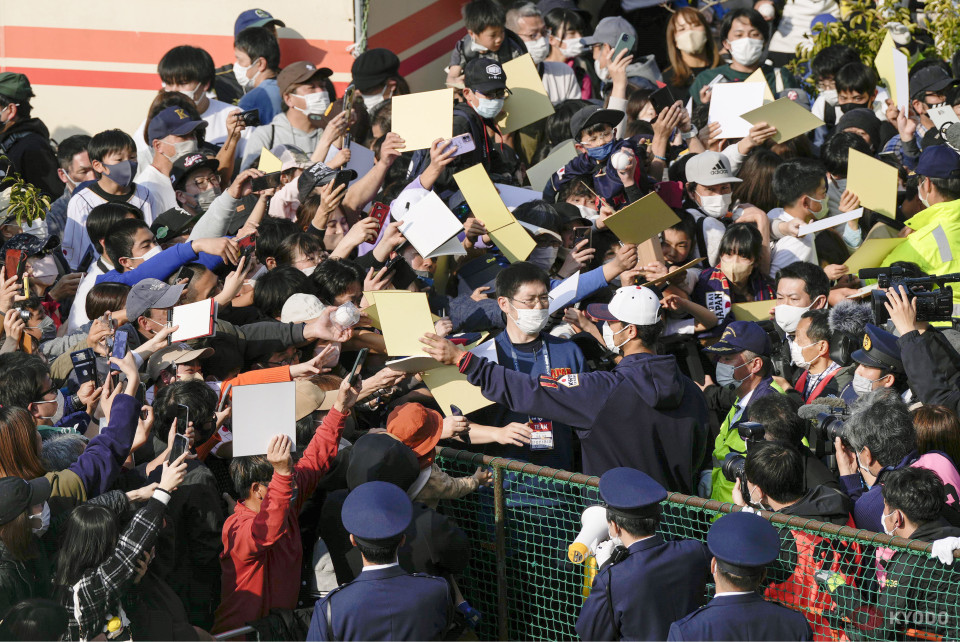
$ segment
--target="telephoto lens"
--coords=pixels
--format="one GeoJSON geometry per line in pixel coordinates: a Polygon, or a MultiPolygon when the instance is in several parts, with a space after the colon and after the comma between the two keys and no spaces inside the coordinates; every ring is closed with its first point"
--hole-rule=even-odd
{"type": "Polygon", "coordinates": [[[734,482],[738,479],[743,479],[745,476],[745,455],[738,453],[732,452],[727,454],[721,466],[722,475],[730,482],[734,482]]]}

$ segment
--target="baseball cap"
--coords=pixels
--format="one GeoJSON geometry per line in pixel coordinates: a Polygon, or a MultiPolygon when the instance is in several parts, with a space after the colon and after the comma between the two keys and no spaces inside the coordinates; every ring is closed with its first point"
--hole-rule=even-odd
{"type": "Polygon", "coordinates": [[[743,179],[736,178],[732,173],[729,159],[721,153],[712,151],[706,151],[693,156],[685,165],[686,181],[707,186],[713,186],[726,183],[740,183],[743,179]]]}
{"type": "Polygon", "coordinates": [[[288,298],[282,307],[281,318],[281,323],[297,323],[309,321],[319,317],[325,307],[321,301],[315,296],[307,293],[295,293],[288,298]]]}
{"type": "Polygon", "coordinates": [[[158,242],[163,242],[182,235],[190,231],[195,224],[199,220],[199,216],[194,216],[179,207],[174,207],[165,211],[156,218],[151,225],[150,228],[158,242]]]}
{"type": "Polygon", "coordinates": [[[281,171],[285,171],[294,168],[307,168],[311,163],[309,156],[301,148],[289,144],[280,144],[275,146],[269,151],[282,162],[281,171]]]}
{"type": "Polygon", "coordinates": [[[265,27],[272,24],[275,24],[281,27],[285,27],[285,23],[282,21],[273,17],[269,12],[261,9],[251,9],[243,12],[238,16],[235,22],[234,33],[235,37],[243,30],[250,27],[265,27]]]}
{"type": "Polygon", "coordinates": [[[351,74],[355,88],[361,92],[366,92],[384,84],[390,78],[397,75],[400,61],[395,53],[385,48],[374,48],[359,55],[354,61],[351,68],[351,74]]]}
{"type": "Polygon", "coordinates": [[[564,202],[560,203],[555,203],[553,206],[564,225],[591,225],[590,221],[584,217],[580,209],[576,206],[569,203],[564,202]]]}
{"type": "Polygon", "coordinates": [[[401,405],[393,409],[388,416],[386,427],[388,433],[395,436],[406,445],[411,448],[421,461],[425,460],[432,461],[435,446],[439,442],[442,431],[443,420],[439,412],[429,409],[418,403],[410,402],[401,405]]]}
{"type": "Polygon", "coordinates": [[[466,65],[464,71],[464,86],[485,95],[501,90],[506,89],[506,75],[500,63],[490,58],[481,57],[470,60],[466,65]]]}
{"type": "Polygon", "coordinates": [[[303,84],[318,75],[325,78],[330,77],[333,73],[331,69],[323,67],[319,68],[307,61],[300,61],[289,64],[284,68],[277,77],[277,82],[278,88],[281,94],[287,93],[293,85],[303,84]]]}
{"type": "Polygon", "coordinates": [[[625,286],[618,289],[609,304],[591,304],[587,306],[587,313],[597,319],[607,321],[615,321],[642,326],[655,325],[660,319],[660,302],[655,292],[649,288],[642,286],[625,286]]]}
{"type": "Polygon", "coordinates": [[[609,125],[614,128],[621,122],[625,115],[623,111],[611,109],[605,109],[595,105],[589,105],[582,108],[575,113],[571,119],[570,124],[572,137],[575,142],[579,142],[580,138],[580,133],[591,126],[598,123],[604,123],[609,125]]]}
{"type": "Polygon", "coordinates": [[[126,303],[127,318],[133,323],[149,309],[160,309],[171,308],[177,304],[186,284],[169,285],[157,279],[149,278],[139,281],[129,292],[126,303]]]}
{"type": "Polygon", "coordinates": [[[12,72],[4,72],[0,74],[0,94],[15,101],[25,101],[34,96],[29,80],[24,74],[12,72]]]}
{"type": "Polygon", "coordinates": [[[21,233],[15,235],[5,242],[0,250],[5,254],[7,250],[20,250],[28,257],[48,252],[60,245],[60,238],[55,235],[44,237],[40,237],[33,234],[25,233],[21,233]]]}
{"type": "Polygon", "coordinates": [[[172,186],[176,189],[183,189],[186,177],[191,173],[202,168],[208,168],[212,171],[216,172],[219,168],[219,161],[215,158],[206,156],[203,152],[190,152],[174,160],[171,170],[170,175],[172,186]]]}
{"type": "Polygon", "coordinates": [[[148,139],[151,141],[164,138],[169,135],[183,136],[192,132],[199,128],[205,128],[208,124],[203,120],[194,120],[182,107],[171,106],[164,109],[151,119],[148,129],[148,139]]]}
{"type": "Polygon", "coordinates": [[[960,155],[946,144],[925,146],[922,151],[915,171],[916,175],[932,178],[944,179],[960,177],[960,155]]]}
{"type": "Polygon", "coordinates": [[[153,354],[148,361],[146,371],[148,380],[155,381],[163,370],[173,365],[188,363],[197,359],[204,359],[214,354],[214,349],[208,347],[199,349],[195,349],[185,343],[176,343],[165,347],[153,354]]]}
{"type": "Polygon", "coordinates": [[[594,30],[593,35],[581,39],[581,44],[585,46],[591,46],[605,43],[612,47],[616,45],[621,34],[625,33],[632,36],[636,40],[637,34],[635,28],[625,18],[618,16],[612,16],[601,19],[594,30]]]}
{"type": "Polygon", "coordinates": [[[349,169],[334,170],[321,162],[317,162],[305,169],[298,179],[298,194],[300,202],[304,202],[311,192],[316,188],[325,185],[334,179],[339,171],[347,174],[349,182],[357,178],[358,174],[355,170],[349,169]]]}
{"type": "Polygon", "coordinates": [[[324,411],[332,408],[338,394],[338,390],[324,391],[311,381],[304,379],[297,379],[295,382],[295,412],[297,421],[318,410],[324,411]]]}
{"type": "Polygon", "coordinates": [[[722,355],[733,354],[745,351],[749,351],[758,355],[770,356],[772,349],[769,337],[760,325],[755,322],[747,321],[733,321],[726,328],[718,341],[712,345],[703,349],[707,353],[714,355],[722,355]]]}
{"type": "Polygon", "coordinates": [[[957,81],[950,77],[947,72],[940,67],[935,65],[931,65],[916,72],[909,78],[909,89],[911,98],[921,100],[926,92],[940,93],[945,89],[957,83],[957,81]]]}
{"type": "Polygon", "coordinates": [[[49,499],[52,489],[51,482],[45,477],[40,477],[29,480],[13,476],[0,478],[0,525],[4,525],[12,521],[32,506],[41,504],[49,499]]]}

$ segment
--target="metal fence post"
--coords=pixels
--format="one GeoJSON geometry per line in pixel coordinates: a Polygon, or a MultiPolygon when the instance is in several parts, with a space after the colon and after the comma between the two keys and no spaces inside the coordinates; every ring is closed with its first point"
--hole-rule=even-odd
{"type": "Polygon", "coordinates": [[[509,618],[506,572],[506,510],[505,493],[503,488],[504,478],[504,468],[494,465],[493,474],[495,517],[497,589],[498,639],[503,640],[509,640],[509,635],[508,616],[509,618]]]}

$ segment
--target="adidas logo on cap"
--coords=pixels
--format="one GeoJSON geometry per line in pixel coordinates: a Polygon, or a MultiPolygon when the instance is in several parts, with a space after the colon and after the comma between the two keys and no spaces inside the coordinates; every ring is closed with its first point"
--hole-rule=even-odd
{"type": "Polygon", "coordinates": [[[714,167],[709,171],[710,175],[728,175],[729,173],[725,166],[724,166],[722,162],[718,161],[714,167]]]}

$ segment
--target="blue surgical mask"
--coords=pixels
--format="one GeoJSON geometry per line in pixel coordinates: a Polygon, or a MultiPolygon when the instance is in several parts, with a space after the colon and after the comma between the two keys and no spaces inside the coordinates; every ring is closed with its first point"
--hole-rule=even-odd
{"type": "Polygon", "coordinates": [[[601,146],[593,148],[587,148],[586,151],[589,157],[596,160],[604,160],[610,156],[617,141],[613,140],[601,146]]]}
{"type": "Polygon", "coordinates": [[[475,108],[476,112],[484,119],[490,119],[494,118],[502,111],[505,99],[491,99],[480,96],[478,96],[479,103],[475,108]]]}

